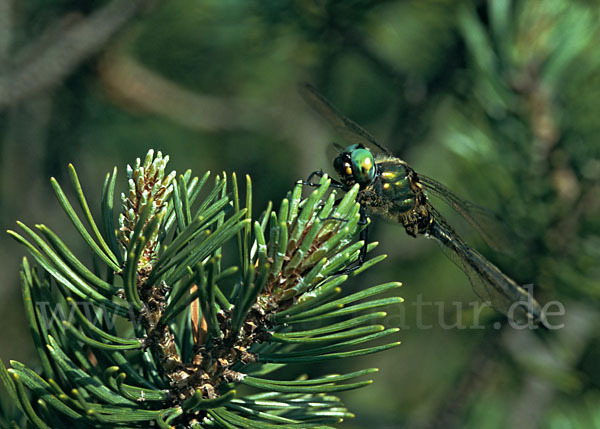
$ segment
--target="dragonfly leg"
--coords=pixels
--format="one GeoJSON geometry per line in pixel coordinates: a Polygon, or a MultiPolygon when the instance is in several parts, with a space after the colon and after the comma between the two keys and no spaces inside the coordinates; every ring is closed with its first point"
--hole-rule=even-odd
{"type": "MultiPolygon", "coordinates": [[[[323,222],[323,221],[332,220],[343,222],[348,222],[348,219],[339,218],[334,216],[329,216],[327,217],[322,217],[318,218],[323,222]]],[[[342,198],[338,198],[334,203],[334,207],[338,205],[342,200],[342,198]]]]}
{"type": "MultiPolygon", "coordinates": [[[[316,177],[320,178],[324,176],[325,174],[322,170],[318,170],[313,172],[312,172],[305,181],[301,181],[302,184],[307,186],[316,187],[321,186],[317,183],[312,182],[312,178],[316,177]]],[[[344,185],[340,182],[339,181],[332,178],[330,178],[331,182],[331,186],[335,188],[344,189],[344,185]]]]}
{"type": "Polygon", "coordinates": [[[308,177],[306,181],[306,183],[311,183],[311,181],[314,177],[318,177],[319,178],[323,177],[324,173],[322,170],[316,170],[318,171],[313,171],[308,177]]]}

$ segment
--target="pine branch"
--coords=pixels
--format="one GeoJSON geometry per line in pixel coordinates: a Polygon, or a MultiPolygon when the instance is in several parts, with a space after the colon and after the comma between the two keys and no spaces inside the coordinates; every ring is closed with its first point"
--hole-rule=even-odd
{"type": "Polygon", "coordinates": [[[96,224],[73,166],[69,166],[71,182],[79,208],[79,214],[57,181],[52,183],[62,208],[107,274],[90,269],[45,225],[37,225],[35,230],[19,223],[22,232],[8,232],[28,249],[38,266],[23,260],[21,275],[25,305],[33,339],[43,367],[39,374],[13,360],[10,369],[0,366],[0,377],[23,415],[34,427],[147,427],[152,424],[162,427],[312,427],[335,423],[353,416],[332,393],[370,385],[371,380],[355,380],[373,373],[376,369],[283,381],[270,374],[285,365],[360,356],[392,348],[399,343],[387,339],[398,330],[371,324],[387,314],[370,310],[400,303],[402,298],[371,299],[399,287],[400,283],[389,283],[344,296],[340,285],[381,260],[383,256],[368,260],[362,268],[345,275],[342,270],[356,261],[363,243],[356,240],[360,229],[356,187],[338,201],[327,177],[303,199],[303,184],[294,186],[275,213],[270,205],[257,221],[252,219],[252,185],[247,176],[243,201],[236,177],[217,176],[212,189],[208,188],[208,173],[201,178],[165,172],[168,158],[150,151],[144,160],[127,169],[129,189],[123,196],[118,231],[114,227],[113,200],[117,169],[106,176],[100,213],[102,222],[96,224]],[[224,266],[225,255],[236,241],[239,266],[224,266]],[[264,393],[247,394],[248,389],[264,393]]]}

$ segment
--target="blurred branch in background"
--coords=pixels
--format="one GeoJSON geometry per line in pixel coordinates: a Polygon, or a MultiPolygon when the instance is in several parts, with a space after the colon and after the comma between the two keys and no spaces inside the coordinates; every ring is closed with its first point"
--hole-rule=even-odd
{"type": "Polygon", "coordinates": [[[10,47],[12,43],[13,21],[13,0],[0,0],[0,68],[4,67],[10,47]]]}
{"type": "Polygon", "coordinates": [[[283,118],[280,109],[268,106],[265,102],[222,96],[205,95],[186,88],[174,81],[160,75],[126,54],[121,54],[116,49],[108,52],[102,57],[99,70],[100,78],[110,95],[125,108],[137,109],[164,117],[184,127],[201,132],[210,132],[271,127],[281,133],[285,133],[284,127],[278,126],[283,118]]]}
{"type": "Polygon", "coordinates": [[[496,357],[499,352],[498,332],[487,330],[479,340],[475,348],[471,353],[469,359],[465,360],[462,371],[455,375],[455,379],[445,398],[431,417],[427,425],[429,429],[439,429],[459,427],[467,412],[470,404],[479,390],[485,387],[486,383],[500,367],[500,363],[496,357]]]}
{"type": "Polygon", "coordinates": [[[164,117],[180,125],[195,131],[210,132],[239,129],[246,129],[252,126],[253,121],[260,120],[271,121],[276,112],[263,107],[258,110],[249,108],[247,104],[245,106],[233,99],[196,93],[162,76],[146,67],[132,58],[115,52],[111,52],[103,56],[99,69],[100,77],[110,95],[125,108],[141,109],[146,112],[164,117]]]}
{"type": "Polygon", "coordinates": [[[327,138],[327,128],[307,109],[298,112],[299,98],[293,85],[290,92],[281,94],[275,103],[242,95],[208,95],[184,86],[177,82],[144,65],[122,46],[116,46],[105,53],[101,58],[99,64],[99,78],[106,92],[116,104],[133,113],[156,115],[195,132],[204,133],[234,132],[260,130],[272,139],[285,141],[288,145],[295,146],[304,159],[298,159],[304,171],[311,171],[314,167],[314,155],[307,151],[307,147],[327,138]]]}
{"type": "Polygon", "coordinates": [[[393,144],[394,154],[401,157],[405,156],[412,146],[419,143],[425,136],[428,131],[439,102],[452,88],[457,68],[461,65],[463,54],[463,46],[456,43],[449,47],[436,72],[431,76],[425,77],[418,74],[407,74],[386,59],[377,51],[377,46],[373,42],[369,44],[365,42],[368,38],[358,32],[354,26],[345,27],[334,22],[333,26],[342,38],[346,48],[361,56],[368,61],[397,88],[397,92],[402,96],[403,102],[398,104],[387,140],[393,144]]]}
{"type": "Polygon", "coordinates": [[[574,370],[587,347],[589,342],[593,340],[599,318],[597,311],[586,305],[574,303],[568,306],[569,310],[565,319],[565,328],[557,331],[557,335],[545,344],[529,331],[511,332],[505,332],[503,339],[506,347],[522,368],[528,370],[523,385],[520,395],[516,398],[506,421],[507,427],[536,427],[537,423],[543,420],[547,409],[551,406],[558,390],[571,394],[580,394],[585,381],[580,379],[581,375],[574,370]]]}
{"type": "Polygon", "coordinates": [[[69,14],[50,26],[47,31],[29,45],[24,52],[15,54],[20,60],[3,69],[0,75],[0,110],[29,97],[56,86],[78,66],[84,61],[102,49],[108,41],[148,4],[148,0],[113,0],[93,13],[88,17],[75,19],[69,14]]]}

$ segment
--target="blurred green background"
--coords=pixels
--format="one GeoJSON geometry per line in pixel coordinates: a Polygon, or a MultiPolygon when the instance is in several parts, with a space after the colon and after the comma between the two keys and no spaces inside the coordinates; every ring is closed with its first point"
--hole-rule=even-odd
{"type": "MultiPolygon", "coordinates": [[[[105,172],[118,165],[124,189],[125,165],[153,148],[170,155],[172,169],[247,174],[252,176],[257,213],[271,199],[277,205],[296,181],[321,168],[332,173],[326,147],[336,138],[302,101],[296,90],[298,82],[310,82],[344,112],[417,170],[440,181],[460,195],[496,211],[507,223],[506,254],[493,252],[452,213],[440,208],[467,240],[521,284],[532,284],[541,303],[555,301],[566,307],[566,316],[551,319],[565,327],[543,333],[497,324],[502,318],[490,312],[482,312],[482,330],[452,327],[459,317],[468,326],[475,297],[464,274],[447,259],[433,241],[408,237],[402,227],[374,220],[370,238],[381,242],[375,253],[388,253],[388,259],[352,282],[355,289],[391,280],[403,281],[404,306],[390,310],[389,325],[401,325],[399,349],[338,364],[296,370],[322,372],[379,366],[373,386],[341,395],[356,418],[342,423],[345,428],[515,427],[600,428],[600,333],[597,329],[600,291],[600,49],[600,4],[595,0],[384,1],[270,0],[144,1],[0,0],[0,219],[3,229],[12,228],[15,220],[47,224],[77,245],[77,237],[55,201],[48,179],[51,175],[64,182],[67,162],[75,164],[90,201],[97,207],[105,172]],[[418,309],[417,302],[436,302],[418,309]]],[[[25,251],[5,235],[0,240],[3,281],[0,287],[0,358],[36,364],[20,300],[18,264],[25,251]]]]}

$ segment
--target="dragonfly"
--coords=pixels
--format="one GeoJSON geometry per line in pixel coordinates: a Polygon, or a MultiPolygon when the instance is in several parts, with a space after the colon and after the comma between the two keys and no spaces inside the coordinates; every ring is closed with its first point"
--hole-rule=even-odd
{"type": "MultiPolygon", "coordinates": [[[[321,116],[326,119],[341,136],[351,144],[345,148],[337,146],[340,151],[333,161],[333,166],[340,179],[331,183],[346,192],[357,183],[359,188],[357,200],[361,207],[362,222],[368,225],[369,215],[376,215],[401,224],[408,235],[413,237],[424,236],[436,240],[441,246],[445,253],[467,276],[476,295],[486,304],[516,321],[523,322],[544,323],[545,319],[541,307],[531,294],[465,242],[430,202],[427,194],[434,195],[448,204],[471,224],[489,244],[494,244],[480,219],[486,216],[486,210],[457,196],[440,183],[417,172],[403,160],[395,156],[366,131],[339,111],[311,85],[305,83],[299,87],[300,93],[310,106],[321,116]]],[[[366,226],[362,238],[365,242],[358,260],[359,267],[364,261],[366,250],[366,226]]],[[[311,174],[305,183],[312,184],[311,177],[325,175],[320,169],[311,174]]]]}

